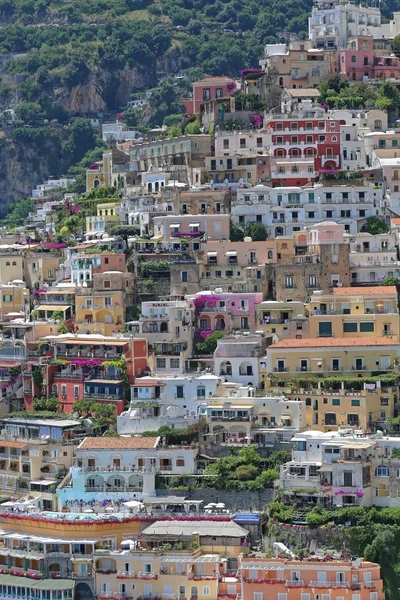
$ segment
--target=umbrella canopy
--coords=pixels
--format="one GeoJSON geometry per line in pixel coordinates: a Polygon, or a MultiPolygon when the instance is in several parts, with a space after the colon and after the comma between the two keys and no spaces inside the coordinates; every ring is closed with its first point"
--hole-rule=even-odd
{"type": "Polygon", "coordinates": [[[225,508],[225,504],[223,503],[217,503],[215,506],[218,508],[225,508]]]}
{"type": "Polygon", "coordinates": [[[124,502],[123,505],[128,507],[131,508],[138,507],[143,505],[143,503],[135,500],[130,500],[132,501],[124,502]]]}
{"type": "Polygon", "coordinates": [[[127,539],[129,540],[123,540],[120,545],[122,546],[123,545],[132,545],[136,543],[136,541],[131,539],[127,539]]]}

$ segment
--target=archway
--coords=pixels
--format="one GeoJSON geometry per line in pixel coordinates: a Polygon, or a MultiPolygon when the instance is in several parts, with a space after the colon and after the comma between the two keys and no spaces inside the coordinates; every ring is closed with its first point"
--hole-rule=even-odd
{"type": "Polygon", "coordinates": [[[92,590],[88,584],[84,582],[80,582],[75,586],[74,600],[94,600],[94,595],[92,590]]]}

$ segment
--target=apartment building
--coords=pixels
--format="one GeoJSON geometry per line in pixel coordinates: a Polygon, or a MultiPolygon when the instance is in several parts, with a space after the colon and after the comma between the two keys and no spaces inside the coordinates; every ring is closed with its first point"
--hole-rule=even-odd
{"type": "Polygon", "coordinates": [[[145,339],[119,336],[109,337],[93,334],[88,335],[80,334],[63,334],[51,335],[36,342],[28,343],[26,367],[22,374],[25,408],[32,411],[34,398],[41,393],[45,396],[57,395],[64,412],[71,412],[75,401],[83,398],[101,402],[114,403],[117,414],[123,411],[125,400],[125,373],[131,383],[147,370],[147,343],[145,339]],[[57,363],[57,359],[66,362],[61,364],[57,363]]]}
{"type": "Polygon", "coordinates": [[[400,62],[398,57],[384,50],[375,49],[373,37],[364,35],[365,36],[349,37],[347,48],[339,52],[339,63],[340,75],[344,78],[353,81],[365,81],[376,78],[385,78],[398,79],[400,72],[400,62]]]}
{"type": "Polygon", "coordinates": [[[291,338],[300,339],[310,337],[309,326],[309,322],[305,315],[305,307],[303,302],[294,301],[288,302],[271,300],[267,300],[256,305],[256,330],[263,331],[265,335],[272,336],[275,341],[280,339],[291,338]]]}
{"type": "Polygon", "coordinates": [[[351,281],[352,285],[366,285],[375,284],[384,280],[388,277],[400,277],[400,263],[396,243],[396,237],[394,233],[372,235],[364,232],[350,238],[350,254],[349,259],[350,263],[351,281]]]}
{"type": "Polygon", "coordinates": [[[255,335],[247,336],[232,335],[218,340],[217,347],[213,354],[215,374],[219,376],[226,382],[235,382],[245,386],[258,387],[260,382],[259,369],[259,362],[264,360],[266,341],[264,337],[255,335]]]}
{"type": "Polygon", "coordinates": [[[335,57],[332,50],[328,50],[316,48],[311,40],[304,40],[300,41],[294,40],[288,46],[285,44],[267,44],[264,48],[264,59],[259,61],[260,66],[265,70],[266,74],[273,78],[273,82],[280,87],[285,89],[308,88],[314,88],[323,80],[328,78],[331,74],[335,72],[335,57]]]}
{"type": "Polygon", "coordinates": [[[0,488],[4,492],[27,493],[31,496],[38,499],[38,505],[45,510],[57,510],[57,503],[55,489],[67,472],[72,463],[74,447],[73,443],[74,433],[80,422],[71,420],[33,419],[26,419],[13,417],[1,419],[0,448],[0,488]]]}
{"type": "Polygon", "coordinates": [[[122,251],[117,253],[115,252],[104,251],[91,244],[82,244],[83,248],[71,253],[71,282],[76,285],[81,285],[87,282],[93,281],[93,275],[107,271],[117,271],[126,272],[126,256],[122,251]]]}
{"type": "Polygon", "coordinates": [[[323,337],[316,339],[282,340],[268,347],[267,366],[268,372],[280,373],[279,377],[289,377],[300,372],[304,375],[314,376],[318,374],[331,376],[339,373],[356,373],[360,372],[366,374],[392,372],[395,365],[395,358],[399,348],[399,342],[384,336],[368,336],[364,337],[332,338],[323,337]]]}
{"type": "Polygon", "coordinates": [[[368,182],[361,177],[356,179],[330,179],[325,182],[312,185],[270,188],[261,184],[251,188],[237,190],[237,198],[232,203],[232,221],[241,226],[245,226],[249,223],[260,222],[265,225],[271,238],[284,235],[291,235],[295,232],[303,230],[306,226],[330,219],[343,225],[346,232],[356,235],[365,226],[366,218],[383,214],[383,190],[382,185],[368,182]]]}
{"type": "Polygon", "coordinates": [[[255,597],[259,600],[270,599],[287,600],[308,600],[312,598],[320,600],[340,600],[344,597],[354,600],[384,600],[383,582],[380,573],[380,565],[361,559],[351,560],[337,559],[327,562],[319,561],[312,557],[303,560],[289,559],[276,559],[242,557],[240,564],[242,582],[242,600],[250,600],[255,597]]]}
{"type": "MultiPolygon", "coordinates": [[[[329,171],[335,172],[341,169],[340,130],[340,121],[327,117],[324,109],[312,105],[311,100],[301,100],[295,113],[290,106],[284,114],[267,116],[264,125],[266,130],[270,137],[271,156],[271,181],[273,186],[300,186],[315,181],[318,174],[329,171]]],[[[297,97],[299,92],[310,92],[310,90],[289,90],[288,95],[297,97]]]]}
{"type": "Polygon", "coordinates": [[[210,241],[202,245],[202,258],[198,258],[199,266],[200,290],[218,289],[222,289],[224,293],[237,291],[250,292],[261,292],[266,295],[270,293],[269,284],[267,273],[271,273],[271,267],[267,266],[276,263],[276,250],[274,241],[268,239],[263,242],[253,242],[249,237],[243,242],[222,241],[218,242],[210,241]]]}
{"type": "Polygon", "coordinates": [[[309,304],[309,332],[311,338],[324,337],[340,338],[375,337],[386,337],[396,342],[399,342],[399,312],[397,304],[397,291],[395,286],[378,286],[374,287],[351,287],[333,288],[332,294],[324,294],[318,291],[314,291],[309,304]]]}
{"type": "Polygon", "coordinates": [[[344,226],[331,221],[326,221],[310,227],[305,232],[295,232],[291,238],[276,238],[278,263],[275,267],[275,296],[277,301],[297,301],[304,302],[315,289],[330,293],[335,287],[350,286],[349,251],[348,244],[344,237],[344,226]]]}
{"type": "Polygon", "coordinates": [[[340,374],[337,381],[324,383],[323,378],[316,384],[312,382],[305,384],[305,377],[298,373],[299,382],[284,390],[288,398],[306,402],[306,424],[308,428],[323,431],[335,431],[345,428],[353,428],[367,431],[372,427],[384,427],[388,418],[393,416],[397,407],[397,401],[398,387],[394,379],[390,380],[383,378],[379,380],[369,379],[365,377],[340,382],[340,374]]]}
{"type": "Polygon", "coordinates": [[[189,425],[198,421],[200,415],[204,414],[209,397],[215,395],[220,381],[219,377],[210,373],[201,374],[169,375],[159,375],[155,377],[139,377],[131,387],[131,397],[130,408],[117,417],[117,430],[119,434],[128,434],[133,435],[147,431],[154,431],[165,425],[178,428],[185,428],[189,425]]]}
{"type": "Polygon", "coordinates": [[[199,214],[197,215],[169,215],[161,217],[154,217],[154,227],[155,235],[166,243],[178,239],[184,238],[187,242],[190,248],[189,242],[191,241],[193,246],[193,250],[200,249],[200,246],[194,247],[195,239],[198,245],[202,237],[204,242],[208,239],[217,239],[215,240],[229,239],[229,214],[221,214],[217,216],[209,214],[199,214]]]}
{"type": "Polygon", "coordinates": [[[199,333],[204,332],[223,331],[226,333],[236,330],[254,330],[256,325],[255,314],[255,306],[262,301],[263,297],[261,293],[224,293],[218,289],[214,291],[206,291],[187,297],[188,305],[194,315],[196,331],[199,333]]]}
{"type": "MultiPolygon", "coordinates": [[[[295,431],[301,431],[305,426],[305,403],[294,400],[288,400],[284,395],[276,396],[268,396],[267,391],[265,396],[255,396],[253,389],[246,387],[239,387],[230,396],[214,397],[208,401],[206,411],[206,419],[213,444],[231,447],[249,445],[261,446],[273,443],[279,440],[289,442],[295,431]]],[[[210,443],[209,436],[206,443],[210,443]]]]}
{"type": "Polygon", "coordinates": [[[201,80],[193,82],[192,87],[192,94],[190,98],[182,99],[182,103],[185,107],[187,116],[200,114],[201,106],[205,103],[215,99],[219,99],[228,98],[231,93],[235,90],[236,85],[229,77],[223,76],[219,76],[215,77],[207,77],[201,80]]]}
{"type": "Polygon", "coordinates": [[[197,448],[189,446],[171,447],[162,447],[158,437],[102,437],[97,438],[85,438],[76,449],[76,465],[71,468],[70,479],[66,481],[58,488],[57,492],[61,506],[68,502],[83,500],[97,500],[100,494],[105,494],[108,500],[121,500],[122,493],[127,501],[134,499],[141,500],[143,496],[155,496],[155,477],[157,473],[165,473],[169,475],[189,474],[194,472],[197,453],[197,448]]]}
{"type": "Polygon", "coordinates": [[[97,213],[86,217],[86,237],[95,236],[99,237],[108,230],[111,226],[120,223],[120,218],[119,214],[120,210],[120,201],[116,202],[106,202],[97,204],[96,209],[97,213]]]}

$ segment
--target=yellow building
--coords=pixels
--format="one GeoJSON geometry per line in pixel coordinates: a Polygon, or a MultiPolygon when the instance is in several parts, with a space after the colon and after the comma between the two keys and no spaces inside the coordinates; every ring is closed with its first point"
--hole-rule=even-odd
{"type": "MultiPolygon", "coordinates": [[[[95,333],[107,336],[112,336],[115,331],[124,331],[124,313],[125,293],[120,289],[105,289],[103,290],[83,287],[76,290],[76,311],[75,322],[81,333],[95,333]]],[[[122,276],[124,274],[118,273],[122,276]]]]}
{"type": "Polygon", "coordinates": [[[95,215],[86,217],[86,234],[95,234],[104,232],[112,225],[120,223],[120,211],[121,205],[119,201],[117,202],[106,202],[97,204],[97,214],[95,215]]]}
{"type": "Polygon", "coordinates": [[[0,247],[0,281],[5,284],[6,284],[15,280],[25,280],[24,275],[25,258],[22,254],[22,252],[4,250],[0,247]]]}
{"type": "Polygon", "coordinates": [[[112,154],[110,151],[103,153],[103,161],[98,163],[91,166],[86,172],[86,190],[87,192],[93,189],[101,186],[105,186],[110,187],[112,184],[112,154]]]}
{"type": "Polygon", "coordinates": [[[23,278],[27,283],[28,286],[32,287],[36,284],[52,284],[56,281],[61,262],[62,262],[62,255],[48,252],[41,252],[39,253],[32,253],[24,257],[23,272],[23,278]]]}
{"type": "Polygon", "coordinates": [[[313,293],[309,306],[309,334],[311,338],[327,337],[329,338],[386,337],[395,341],[399,341],[399,312],[397,304],[397,291],[395,286],[353,287],[334,288],[332,294],[324,294],[317,291],[313,293]]]}
{"type": "Polygon", "coordinates": [[[323,431],[334,431],[340,428],[346,428],[353,427],[367,431],[372,424],[383,424],[390,417],[394,415],[395,402],[398,386],[383,380],[370,383],[355,380],[338,382],[337,384],[327,383],[327,387],[323,387],[324,379],[317,388],[313,385],[311,389],[306,389],[297,384],[284,392],[291,400],[304,401],[306,406],[306,428],[323,431]]]}
{"type": "Polygon", "coordinates": [[[303,302],[288,302],[267,300],[256,305],[256,329],[262,331],[267,335],[275,335],[279,339],[290,337],[309,337],[308,332],[308,321],[304,318],[305,312],[305,308],[303,302]]]}
{"type": "Polygon", "coordinates": [[[25,314],[26,310],[29,309],[29,291],[23,282],[21,280],[21,283],[3,284],[0,290],[0,317],[2,318],[8,314],[11,313],[21,312],[25,314]]]}
{"type": "MultiPolygon", "coordinates": [[[[97,550],[94,555],[96,574],[96,591],[98,599],[117,594],[131,596],[137,598],[153,596],[169,599],[195,598],[201,600],[216,599],[226,582],[226,575],[230,573],[230,583],[236,588],[231,592],[236,595],[238,558],[248,534],[246,530],[232,521],[157,521],[142,531],[139,542],[126,537],[127,542],[117,551],[97,550]]],[[[226,588],[223,593],[230,593],[226,588]]]]}
{"type": "Polygon", "coordinates": [[[334,338],[321,337],[316,339],[292,339],[282,340],[268,347],[267,360],[267,368],[268,372],[282,379],[301,375],[305,378],[309,377],[359,374],[367,376],[372,374],[391,373],[395,367],[395,358],[400,349],[400,344],[389,337],[334,338]]]}

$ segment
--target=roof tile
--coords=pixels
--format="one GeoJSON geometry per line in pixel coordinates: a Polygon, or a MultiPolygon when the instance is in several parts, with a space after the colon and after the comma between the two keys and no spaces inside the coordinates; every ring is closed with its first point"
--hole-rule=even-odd
{"type": "Polygon", "coordinates": [[[369,286],[365,287],[349,287],[333,288],[333,294],[338,296],[345,295],[349,296],[354,295],[389,295],[396,294],[397,292],[396,286],[369,286]]]}
{"type": "Polygon", "coordinates": [[[335,338],[319,338],[297,339],[292,339],[282,340],[268,347],[268,352],[271,350],[287,348],[316,348],[339,347],[375,346],[400,346],[400,343],[385,337],[335,338]]]}
{"type": "Polygon", "coordinates": [[[80,445],[78,449],[153,449],[157,447],[157,437],[86,437],[80,445]]]}

